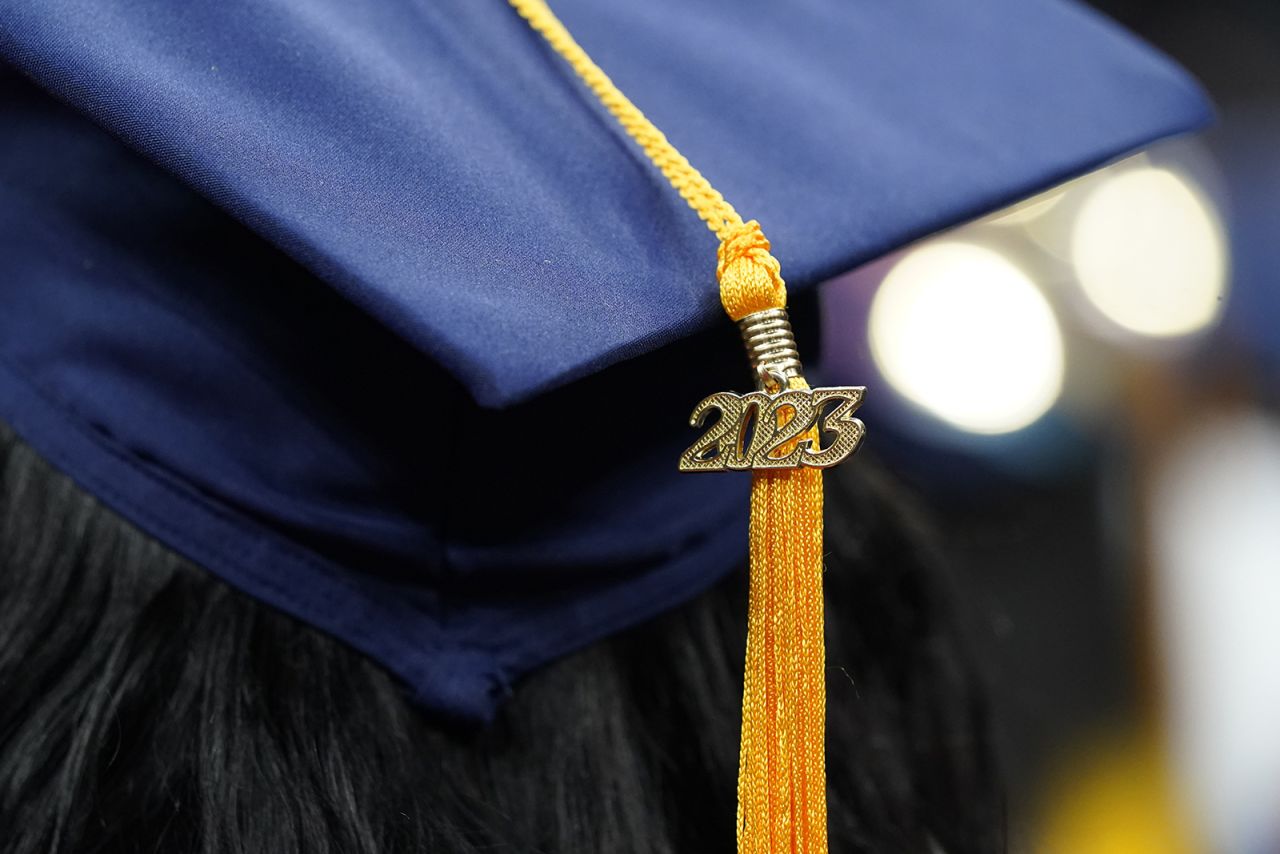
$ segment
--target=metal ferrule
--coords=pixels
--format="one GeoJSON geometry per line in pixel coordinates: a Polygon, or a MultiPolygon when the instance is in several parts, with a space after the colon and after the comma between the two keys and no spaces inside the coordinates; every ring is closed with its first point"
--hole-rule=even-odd
{"type": "Polygon", "coordinates": [[[797,347],[786,309],[778,308],[754,313],[741,318],[738,323],[750,362],[762,389],[767,389],[771,386],[784,385],[786,380],[803,375],[797,347]]]}

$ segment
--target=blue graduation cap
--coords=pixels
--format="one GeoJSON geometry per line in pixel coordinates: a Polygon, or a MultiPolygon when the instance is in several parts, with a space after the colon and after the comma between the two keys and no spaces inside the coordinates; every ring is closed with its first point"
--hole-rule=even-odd
{"type": "MultiPolygon", "coordinates": [[[[228,583],[349,643],[399,675],[423,707],[450,718],[485,719],[522,673],[691,598],[743,562],[748,479],[677,474],[690,407],[710,390],[742,386],[743,360],[716,297],[712,239],[680,198],[554,52],[503,3],[454,0],[425,4],[366,4],[331,0],[189,3],[0,0],[0,404],[0,418],[101,501],[228,583]],[[561,465],[566,436],[578,441],[575,465],[561,465]],[[493,453],[514,442],[526,453],[493,453]]],[[[763,223],[795,293],[907,242],[1018,199],[1160,138],[1203,126],[1210,112],[1198,87],[1165,59],[1082,7],[1054,0],[975,0],[961,4],[816,0],[804,3],[557,0],[556,11],[594,58],[725,196],[763,223]]]]}

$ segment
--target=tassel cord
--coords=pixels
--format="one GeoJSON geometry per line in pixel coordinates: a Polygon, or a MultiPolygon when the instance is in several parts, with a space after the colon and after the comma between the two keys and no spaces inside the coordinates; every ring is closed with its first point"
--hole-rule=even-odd
{"type": "MultiPolygon", "coordinates": [[[[748,630],[738,788],[737,841],[739,854],[826,854],[828,849],[825,769],[825,667],[822,584],[822,481],[819,469],[754,471],[750,507],[750,562],[748,630]]],[[[720,240],[716,271],[722,305],[735,322],[756,312],[786,307],[785,283],[769,243],[756,220],[744,221],[735,209],[614,84],[559,21],[544,0],[509,0],[510,5],[566,62],[672,186],[720,240]]],[[[809,388],[801,377],[790,380],[791,388],[809,388]]]]}

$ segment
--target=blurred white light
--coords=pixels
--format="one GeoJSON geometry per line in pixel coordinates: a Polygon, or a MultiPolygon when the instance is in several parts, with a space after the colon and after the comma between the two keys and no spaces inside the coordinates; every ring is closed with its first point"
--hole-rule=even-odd
{"type": "Polygon", "coordinates": [[[953,425],[973,433],[996,434],[1017,430],[1034,422],[1052,406],[1061,392],[1064,374],[1064,347],[1060,329],[1050,305],[1026,275],[1003,256],[987,248],[960,242],[924,244],[894,265],[874,297],[869,316],[869,341],[873,357],[887,380],[907,398],[953,425]]]}
{"type": "Polygon", "coordinates": [[[1170,670],[1171,723],[1181,773],[1217,852],[1262,851],[1261,840],[1280,836],[1280,668],[1277,664],[1280,633],[1280,424],[1258,413],[1243,413],[1231,416],[1210,415],[1176,445],[1156,478],[1151,520],[1164,651],[1170,670]]]}
{"type": "Polygon", "coordinates": [[[1010,207],[990,218],[990,222],[995,225],[1006,226],[1017,226],[1024,225],[1046,214],[1064,198],[1070,188],[1069,184],[1045,192],[1010,207]]]}
{"type": "Polygon", "coordinates": [[[1209,326],[1219,315],[1226,282],[1227,254],[1223,231],[1210,202],[1183,178],[1165,169],[1145,167],[1118,172],[1095,185],[1084,201],[1074,225],[1071,241],[1071,258],[1085,294],[1105,317],[1126,330],[1153,337],[1170,337],[1188,334],[1209,326]]]}

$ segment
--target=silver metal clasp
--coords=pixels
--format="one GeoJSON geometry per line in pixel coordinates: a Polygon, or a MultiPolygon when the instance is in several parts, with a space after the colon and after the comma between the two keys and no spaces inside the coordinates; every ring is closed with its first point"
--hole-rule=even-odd
{"type": "Polygon", "coordinates": [[[790,379],[802,376],[802,366],[787,311],[783,308],[774,308],[750,314],[737,321],[756,378],[758,390],[775,393],[788,387],[790,379]]]}

